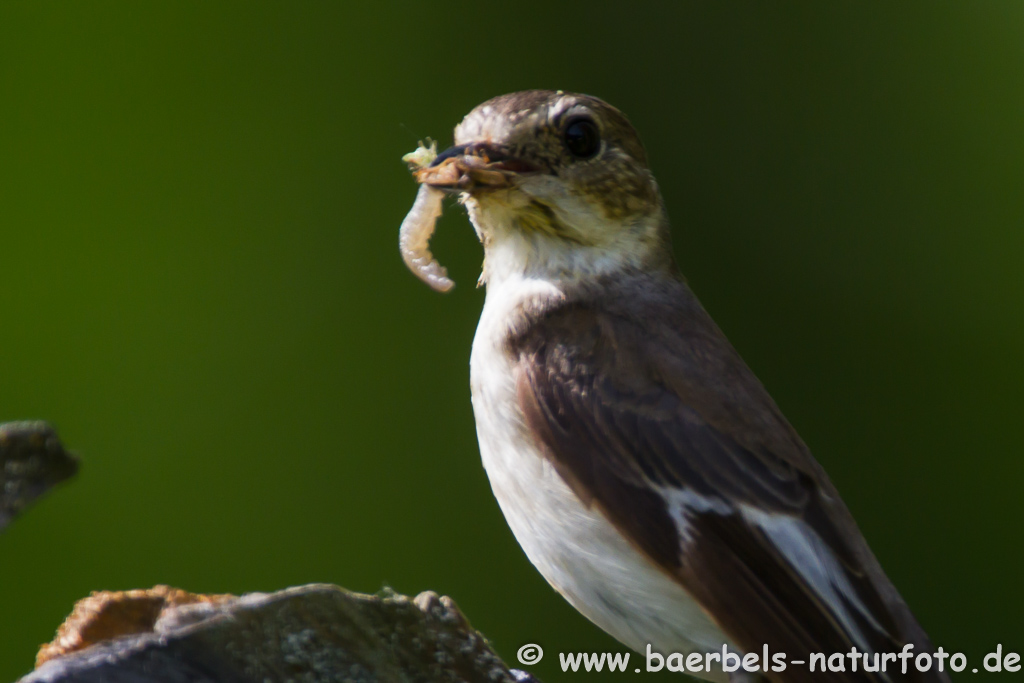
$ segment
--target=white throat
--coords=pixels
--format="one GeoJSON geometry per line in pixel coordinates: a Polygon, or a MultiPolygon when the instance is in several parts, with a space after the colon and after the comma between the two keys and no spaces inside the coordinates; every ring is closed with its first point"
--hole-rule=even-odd
{"type": "Polygon", "coordinates": [[[529,199],[514,203],[490,198],[483,201],[471,195],[463,198],[475,229],[485,248],[485,260],[480,282],[486,284],[489,290],[499,287],[507,281],[538,280],[554,283],[593,279],[623,271],[641,269],[650,259],[658,228],[658,217],[652,216],[631,223],[605,217],[592,206],[579,201],[569,205],[569,210],[558,204],[552,211],[562,229],[570,232],[566,235],[541,228],[531,222],[538,220],[537,213],[524,209],[529,199]]]}

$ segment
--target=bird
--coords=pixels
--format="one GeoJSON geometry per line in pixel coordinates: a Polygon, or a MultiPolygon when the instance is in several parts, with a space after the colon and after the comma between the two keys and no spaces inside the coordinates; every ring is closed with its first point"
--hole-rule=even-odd
{"type": "Polygon", "coordinates": [[[640,653],[678,654],[677,662],[730,648],[740,654],[785,653],[788,665],[779,670],[765,659],[754,671],[728,669],[717,659],[685,671],[711,681],[842,682],[949,681],[937,664],[926,671],[884,653],[934,656],[935,648],[879,564],[832,482],[763,386],[700,303],[677,266],[664,202],[639,136],[624,114],[595,96],[552,90],[530,90],[496,97],[474,108],[455,128],[454,144],[415,173],[422,187],[459,197],[485,250],[481,278],[486,294],[470,357],[471,394],[481,458],[494,495],[519,544],[542,575],[575,609],[616,639],[640,653]],[[884,656],[857,662],[840,655],[842,669],[810,671],[807,661],[812,655],[852,652],[884,656]]]}

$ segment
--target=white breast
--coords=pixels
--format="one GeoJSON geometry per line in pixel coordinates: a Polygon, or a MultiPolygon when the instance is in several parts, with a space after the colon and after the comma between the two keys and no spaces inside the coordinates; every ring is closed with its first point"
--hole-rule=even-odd
{"type": "MultiPolygon", "coordinates": [[[[637,551],[600,512],[586,507],[535,448],[517,403],[511,362],[501,347],[513,309],[529,297],[560,297],[557,287],[543,280],[513,277],[488,283],[487,299],[474,341],[471,362],[471,381],[473,404],[482,459],[493,491],[512,530],[529,558],[551,585],[585,616],[621,642],[641,653],[649,644],[660,653],[720,651],[723,643],[736,648],[678,584],[637,551]]],[[[719,672],[705,675],[712,680],[728,680],[725,674],[719,672]]]]}

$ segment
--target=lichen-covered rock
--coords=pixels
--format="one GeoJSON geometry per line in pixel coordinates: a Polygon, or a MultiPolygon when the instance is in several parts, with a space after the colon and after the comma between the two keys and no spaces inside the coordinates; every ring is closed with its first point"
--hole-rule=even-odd
{"type": "Polygon", "coordinates": [[[414,599],[388,591],[375,596],[354,593],[335,586],[316,584],[273,593],[238,596],[198,596],[162,586],[151,591],[99,594],[86,598],[62,629],[57,640],[82,645],[59,651],[48,646],[46,660],[20,683],[105,683],[182,682],[265,683],[291,681],[298,683],[342,682],[363,683],[377,682],[514,683],[516,678],[449,598],[427,591],[414,599]],[[102,630],[111,636],[101,642],[77,632],[83,627],[96,633],[102,630]],[[136,618],[139,606],[145,607],[143,619],[136,618]],[[188,596],[188,600],[170,600],[173,595],[188,596]],[[103,629],[96,629],[107,614],[103,629]]]}
{"type": "Polygon", "coordinates": [[[165,614],[170,615],[170,609],[195,603],[219,603],[237,599],[232,595],[200,595],[161,585],[151,589],[116,592],[105,591],[95,592],[76,603],[71,614],[59,628],[53,641],[41,647],[36,658],[37,668],[49,660],[84,649],[90,646],[124,636],[152,632],[158,620],[165,614]]]}

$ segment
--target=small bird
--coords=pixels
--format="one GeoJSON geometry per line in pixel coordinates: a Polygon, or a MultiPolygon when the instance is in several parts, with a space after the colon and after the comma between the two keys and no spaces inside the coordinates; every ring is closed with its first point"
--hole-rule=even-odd
{"type": "MultiPolygon", "coordinates": [[[[810,653],[935,653],[932,644],[884,573],[832,483],[766,391],[692,293],[675,263],[665,207],[638,134],[621,112],[596,97],[559,91],[533,90],[501,96],[479,105],[455,128],[455,144],[416,172],[420,184],[459,196],[486,251],[481,279],[487,295],[470,355],[472,400],[483,464],[500,507],[522,548],[549,583],[586,617],[633,650],[683,654],[721,652],[723,644],[739,653],[786,652],[787,662],[807,661],[810,653]]],[[[936,665],[925,673],[889,660],[884,672],[851,665],[848,656],[844,672],[811,673],[808,665],[728,674],[717,664],[693,675],[716,681],[949,681],[936,665]]]]}

